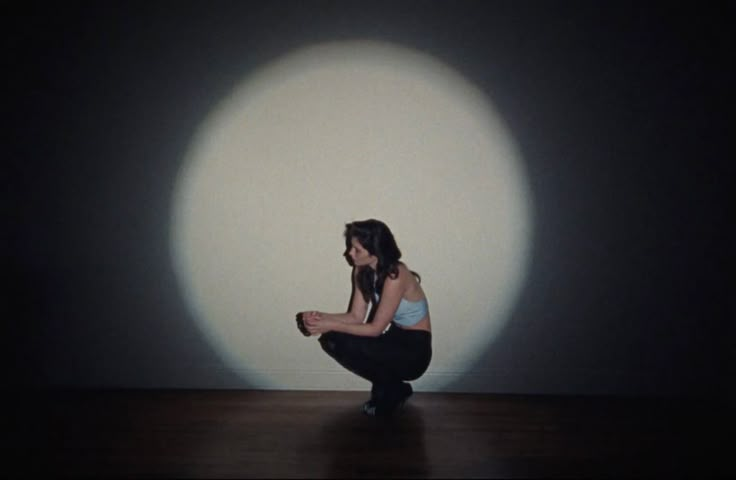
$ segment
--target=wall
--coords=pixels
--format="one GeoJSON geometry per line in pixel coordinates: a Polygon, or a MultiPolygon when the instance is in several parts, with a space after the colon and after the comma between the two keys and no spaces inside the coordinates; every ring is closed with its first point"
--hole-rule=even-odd
{"type": "MultiPolygon", "coordinates": [[[[163,5],[56,6],[44,12],[16,11],[6,19],[11,45],[9,78],[6,210],[10,223],[3,259],[8,281],[4,333],[8,385],[209,388],[259,387],[232,370],[204,335],[180,288],[171,260],[171,201],[184,157],[201,120],[248,72],[305,43],[348,38],[375,38],[420,49],[449,64],[491,95],[519,145],[533,201],[533,236],[526,280],[506,324],[467,372],[457,372],[446,390],[524,393],[633,394],[721,394],[729,377],[733,346],[728,201],[732,170],[727,108],[733,74],[729,8],[715,3],[692,15],[687,9],[588,5],[532,6],[457,4],[428,8],[423,4],[363,6],[351,3],[294,5],[270,2],[219,6],[179,5],[173,13],[163,5]]],[[[364,385],[335,370],[327,386],[362,389],[364,385]]],[[[304,351],[304,338],[267,339],[286,351],[304,351]]],[[[292,388],[302,388],[296,368],[292,388]]]]}

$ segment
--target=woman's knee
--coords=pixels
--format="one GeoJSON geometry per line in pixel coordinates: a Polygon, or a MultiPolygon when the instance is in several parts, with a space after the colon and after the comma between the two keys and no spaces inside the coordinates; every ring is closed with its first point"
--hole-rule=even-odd
{"type": "Polygon", "coordinates": [[[320,336],[319,341],[323,349],[327,354],[336,359],[351,358],[357,356],[361,356],[362,352],[360,345],[360,337],[355,337],[351,335],[338,332],[329,332],[320,336]]]}
{"type": "Polygon", "coordinates": [[[339,349],[339,345],[341,342],[339,336],[334,332],[328,332],[320,336],[318,340],[323,350],[329,355],[333,357],[337,356],[339,349]]]}

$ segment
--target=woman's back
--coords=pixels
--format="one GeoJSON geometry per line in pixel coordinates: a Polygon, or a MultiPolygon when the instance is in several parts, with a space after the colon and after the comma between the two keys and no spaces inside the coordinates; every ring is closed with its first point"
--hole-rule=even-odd
{"type": "Polygon", "coordinates": [[[403,328],[407,329],[431,331],[428,303],[426,296],[422,288],[416,275],[403,263],[399,263],[397,277],[402,293],[400,302],[394,316],[393,322],[403,328]]]}

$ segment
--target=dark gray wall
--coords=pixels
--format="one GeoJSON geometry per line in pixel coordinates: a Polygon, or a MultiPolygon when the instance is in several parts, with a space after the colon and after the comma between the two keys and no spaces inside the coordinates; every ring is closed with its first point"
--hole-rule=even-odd
{"type": "Polygon", "coordinates": [[[423,2],[271,2],[101,3],[14,7],[2,20],[6,47],[6,133],[4,212],[8,221],[2,258],[7,280],[3,333],[7,385],[162,387],[219,387],[248,386],[230,373],[200,335],[177,290],[169,255],[170,196],[183,154],[198,122],[247,72],[304,43],[353,37],[383,39],[421,49],[452,65],[491,94],[520,143],[534,198],[535,234],[530,277],[511,321],[478,364],[510,372],[506,391],[533,393],[695,394],[722,396],[732,390],[734,337],[731,216],[729,209],[732,166],[733,4],[711,3],[695,6],[581,3],[423,2]]]}

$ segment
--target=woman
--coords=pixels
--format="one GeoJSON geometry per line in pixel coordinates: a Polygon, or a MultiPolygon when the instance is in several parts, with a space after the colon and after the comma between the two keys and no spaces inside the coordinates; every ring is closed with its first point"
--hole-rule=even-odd
{"type": "Polygon", "coordinates": [[[427,299],[420,285],[420,277],[400,261],[401,253],[389,228],[382,222],[373,219],[348,223],[345,230],[346,256],[353,267],[353,290],[349,311],[345,313],[303,312],[299,315],[308,334],[321,334],[319,341],[325,352],[350,371],[372,382],[371,399],[363,405],[363,412],[369,415],[384,416],[392,414],[414,391],[407,381],[418,379],[426,370],[431,358],[431,327],[427,299]]]}

